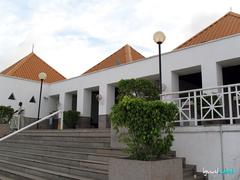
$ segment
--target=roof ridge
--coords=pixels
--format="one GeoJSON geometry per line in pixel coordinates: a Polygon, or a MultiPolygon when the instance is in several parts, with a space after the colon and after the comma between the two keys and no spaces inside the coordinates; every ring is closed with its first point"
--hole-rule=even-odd
{"type": "Polygon", "coordinates": [[[121,51],[122,50],[124,50],[127,45],[130,46],[127,44],[125,45],[115,52],[114,52],[106,58],[101,61],[89,69],[85,72],[83,74],[87,73],[88,72],[96,66],[106,61],[115,54],[121,51]]]}
{"type": "Polygon", "coordinates": [[[235,13],[230,11],[230,12],[227,13],[223,16],[218,19],[213,23],[207,26],[207,27],[200,31],[195,35],[183,43],[178,46],[173,50],[175,50],[180,48],[195,38],[208,30],[210,29],[208,28],[210,28],[220,22],[220,21],[228,16],[234,16],[240,18],[240,14],[235,13]]]}
{"type": "Polygon", "coordinates": [[[236,17],[240,18],[240,14],[230,11],[229,13],[228,11],[228,14],[236,17]]]}
{"type": "Polygon", "coordinates": [[[131,45],[130,47],[127,43],[124,47],[125,51],[125,54],[126,62],[131,62],[132,60],[132,54],[131,45]]]}
{"type": "Polygon", "coordinates": [[[37,58],[41,60],[41,62],[42,62],[53,70],[58,74],[61,76],[66,79],[65,77],[56,70],[51,66],[47,63],[41,58],[34,53],[33,53],[37,58]]]}

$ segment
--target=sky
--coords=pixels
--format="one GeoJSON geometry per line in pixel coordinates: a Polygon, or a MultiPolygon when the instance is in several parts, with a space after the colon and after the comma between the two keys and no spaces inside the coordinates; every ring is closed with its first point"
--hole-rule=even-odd
{"type": "Polygon", "coordinates": [[[0,71],[1,71],[30,53],[34,44],[34,51],[37,55],[67,78],[78,76],[116,51],[126,44],[130,45],[146,57],[156,55],[158,50],[156,45],[153,40],[153,34],[157,31],[162,31],[166,34],[166,39],[162,46],[162,51],[166,52],[170,51],[230,11],[240,13],[240,5],[239,0],[138,0],[0,0],[0,71]]]}

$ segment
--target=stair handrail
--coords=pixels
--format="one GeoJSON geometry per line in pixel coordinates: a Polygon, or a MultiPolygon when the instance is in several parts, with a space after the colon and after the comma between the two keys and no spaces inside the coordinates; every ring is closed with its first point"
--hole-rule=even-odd
{"type": "MultiPolygon", "coordinates": [[[[61,110],[59,110],[55,112],[36,121],[18,130],[13,132],[13,133],[8,134],[8,135],[1,138],[0,137],[0,142],[5,140],[15,135],[16,134],[17,134],[39,123],[40,123],[45,120],[48,119],[53,116],[57,114],[60,114],[61,112],[61,110]]],[[[61,122],[60,126],[60,130],[64,129],[63,128],[63,118],[60,118],[60,124],[61,122]]]]}

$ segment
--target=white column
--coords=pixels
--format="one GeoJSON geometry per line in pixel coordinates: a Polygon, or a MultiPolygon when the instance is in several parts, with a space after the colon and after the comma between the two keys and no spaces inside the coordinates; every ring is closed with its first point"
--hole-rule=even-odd
{"type": "Polygon", "coordinates": [[[111,111],[112,106],[115,104],[115,88],[114,86],[103,84],[105,85],[101,85],[99,89],[99,93],[102,97],[102,98],[99,102],[99,115],[105,115],[110,113],[111,111]]]}
{"type": "Polygon", "coordinates": [[[77,111],[81,112],[80,113],[80,123],[78,124],[80,128],[90,128],[91,126],[91,108],[91,91],[87,89],[78,89],[77,92],[77,111]]]}
{"type": "Polygon", "coordinates": [[[72,94],[65,93],[64,96],[64,111],[67,111],[72,110],[72,94]]]}
{"type": "Polygon", "coordinates": [[[72,94],[65,93],[61,93],[59,96],[59,109],[60,107],[62,111],[67,111],[72,109],[72,94]]]}
{"type": "Polygon", "coordinates": [[[208,64],[203,64],[201,68],[202,74],[202,86],[203,88],[214,87],[222,85],[222,71],[221,66],[214,62],[210,62],[210,60],[208,64]]]}
{"type": "Polygon", "coordinates": [[[83,110],[83,106],[84,108],[83,101],[83,89],[78,89],[77,92],[77,112],[78,110],[81,114],[82,116],[83,110]]]}
{"type": "Polygon", "coordinates": [[[58,128],[59,129],[61,129],[63,125],[61,124],[59,124],[59,123],[63,122],[63,117],[64,105],[65,97],[65,93],[61,93],[60,95],[59,93],[59,99],[58,110],[59,110],[63,111],[60,113],[60,118],[59,116],[60,120],[58,123],[58,128]]]}
{"type": "Polygon", "coordinates": [[[99,102],[99,128],[105,128],[109,127],[109,120],[108,115],[110,114],[112,106],[115,104],[115,87],[110,85],[104,84],[99,86],[99,94],[100,94],[102,98],[99,102]]]}
{"type": "Polygon", "coordinates": [[[91,113],[91,91],[86,89],[79,89],[77,92],[77,110],[80,111],[82,117],[83,116],[90,117],[91,113]]]}
{"type": "Polygon", "coordinates": [[[169,92],[175,92],[179,91],[179,75],[177,73],[173,72],[172,71],[170,75],[171,79],[169,82],[171,82],[169,90],[169,92]]]}
{"type": "Polygon", "coordinates": [[[220,64],[216,63],[217,77],[217,82],[218,86],[223,85],[223,80],[222,67],[220,64]]]}

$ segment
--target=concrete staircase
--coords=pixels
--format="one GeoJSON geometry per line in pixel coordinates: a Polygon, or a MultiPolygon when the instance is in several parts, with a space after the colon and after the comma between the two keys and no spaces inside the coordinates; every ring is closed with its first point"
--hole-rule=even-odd
{"type": "MultiPolygon", "coordinates": [[[[47,179],[52,180],[57,179],[71,180],[75,179],[86,180],[108,180],[108,164],[109,158],[120,157],[125,157],[122,151],[118,149],[110,149],[110,130],[88,129],[80,129],[78,130],[65,130],[61,131],[53,130],[29,130],[16,135],[5,141],[0,143],[0,180],[8,180],[12,179],[21,180],[28,180],[30,179],[39,180],[47,179]]],[[[184,157],[183,159],[183,168],[184,180],[194,180],[193,175],[196,174],[196,166],[190,165],[186,165],[184,157]]],[[[198,174],[197,179],[200,180],[204,179],[204,176],[198,174]]],[[[175,157],[175,152],[171,154],[175,157]]]]}

